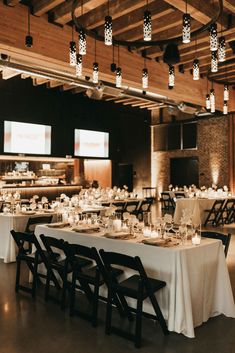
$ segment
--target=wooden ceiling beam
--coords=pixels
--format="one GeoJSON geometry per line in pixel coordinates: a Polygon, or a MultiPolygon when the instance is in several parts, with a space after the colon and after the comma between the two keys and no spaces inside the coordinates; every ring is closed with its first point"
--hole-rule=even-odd
{"type": "Polygon", "coordinates": [[[63,84],[62,82],[50,80],[50,81],[46,83],[46,87],[49,89],[56,88],[63,85],[63,84]]]}
{"type": "MultiPolygon", "coordinates": [[[[192,63],[195,57],[201,61],[202,59],[206,59],[211,60],[211,53],[209,47],[208,49],[200,51],[193,55],[189,54],[189,55],[182,56],[180,62],[177,64],[175,65],[178,66],[184,64],[184,65],[188,63],[192,63]]],[[[233,51],[229,48],[227,49],[226,50],[226,55],[227,57],[231,56],[232,52],[233,51]]]]}
{"type": "Polygon", "coordinates": [[[124,97],[120,99],[117,99],[113,102],[117,103],[121,103],[126,102],[133,101],[133,98],[126,98],[124,97]]]}
{"type": "MultiPolygon", "coordinates": [[[[206,24],[216,15],[218,11],[217,6],[213,5],[208,1],[192,0],[187,0],[187,6],[188,12],[193,19],[194,17],[194,19],[202,24],[206,24]]],[[[185,13],[186,9],[186,1],[184,0],[163,0],[166,2],[182,12],[183,13],[185,13]]],[[[221,22],[220,18],[217,22],[223,25],[223,29],[225,29],[227,25],[227,20],[223,18],[221,22]]]]}
{"type": "Polygon", "coordinates": [[[138,102],[138,104],[142,101],[139,99],[134,99],[133,97],[133,100],[128,102],[124,102],[123,105],[128,105],[137,104],[138,102]]]}
{"type": "MultiPolygon", "coordinates": [[[[145,9],[142,7],[140,8],[115,19],[114,19],[112,24],[113,26],[113,35],[117,36],[124,32],[128,31],[134,28],[141,26],[143,27],[143,13],[145,9]]],[[[151,11],[151,17],[152,21],[159,19],[162,17],[172,14],[175,11],[171,7],[163,2],[159,2],[157,8],[155,3],[152,3],[148,5],[148,10],[151,11]]],[[[100,33],[103,29],[103,22],[102,25],[95,29],[100,33]]]]}
{"type": "MultiPolygon", "coordinates": [[[[170,15],[169,19],[169,15],[164,16],[155,21],[152,22],[152,33],[153,35],[160,32],[166,31],[171,28],[180,25],[182,22],[182,15],[179,11],[175,11],[170,15]]],[[[121,35],[117,36],[117,39],[123,40],[127,40],[131,41],[138,40],[143,38],[143,24],[142,24],[136,28],[123,32],[121,35]]]]}
{"type": "Polygon", "coordinates": [[[75,85],[64,84],[60,87],[61,91],[66,91],[71,90],[77,87],[76,85],[75,85]]]}
{"type": "Polygon", "coordinates": [[[3,80],[7,80],[19,75],[20,75],[20,72],[7,68],[2,68],[2,78],[3,80]]]}
{"type": "Polygon", "coordinates": [[[223,4],[224,8],[230,11],[234,14],[235,12],[235,0],[223,0],[223,4]]]}
{"type": "Polygon", "coordinates": [[[59,5],[65,2],[65,0],[34,0],[33,3],[33,14],[37,16],[40,16],[46,13],[54,8],[59,5]]]}
{"type": "MultiPolygon", "coordinates": [[[[118,0],[116,1],[111,1],[109,6],[109,10],[110,16],[112,16],[113,21],[118,18],[122,21],[122,16],[124,16],[132,12],[144,7],[146,4],[146,0],[135,1],[131,0],[118,0]]],[[[107,12],[107,0],[106,2],[97,8],[95,8],[88,13],[90,14],[86,14],[82,16],[81,21],[84,26],[89,29],[93,29],[100,26],[104,24],[104,19],[105,15],[107,12]]],[[[149,7],[154,0],[149,0],[149,7]]],[[[156,4],[155,2],[155,6],[156,8],[156,4]]],[[[160,5],[159,3],[158,6],[160,5]]]]}
{"type": "MultiPolygon", "coordinates": [[[[76,81],[75,70],[69,65],[68,44],[71,37],[71,26],[60,27],[48,22],[46,16],[38,17],[32,15],[31,22],[32,34],[34,38],[34,46],[29,49],[24,46],[25,31],[27,20],[27,7],[21,4],[14,7],[5,6],[0,1],[0,53],[8,55],[11,59],[10,63],[14,61],[33,68],[46,71],[50,70],[65,77],[71,77],[72,80],[76,81]]],[[[150,73],[149,78],[149,92],[155,93],[176,101],[181,101],[183,96],[185,102],[204,106],[207,83],[205,79],[193,82],[192,77],[187,70],[184,74],[180,74],[176,69],[176,84],[173,90],[168,90],[168,69],[167,65],[149,60],[148,67],[150,73]]],[[[120,60],[123,65],[123,86],[133,87],[142,91],[141,79],[140,79],[143,66],[143,58],[136,53],[130,53],[126,48],[120,47],[120,60]]],[[[110,70],[110,64],[112,49],[106,46],[101,42],[97,42],[97,56],[100,64],[99,71],[101,81],[114,84],[115,80],[114,74],[110,70]]],[[[92,72],[92,64],[94,60],[94,42],[91,38],[87,38],[87,54],[84,58],[83,67],[84,75],[91,76],[92,72]]],[[[223,87],[215,84],[215,88],[218,95],[216,102],[217,109],[222,109],[223,103],[223,87]]],[[[235,110],[235,103],[232,98],[234,92],[231,92],[231,110],[235,110]]]]}
{"type": "MultiPolygon", "coordinates": [[[[51,16],[52,20],[57,23],[63,25],[71,21],[71,12],[73,0],[69,0],[64,3],[58,6],[55,10],[56,11],[52,11],[51,16]]],[[[83,0],[83,14],[85,14],[89,12],[99,6],[105,3],[107,3],[107,0],[83,0]]],[[[75,14],[77,17],[81,15],[81,6],[78,6],[75,11],[75,14]]]]}
{"type": "Polygon", "coordinates": [[[49,80],[49,79],[37,77],[36,79],[36,77],[32,79],[33,81],[33,86],[43,85],[44,84],[48,82],[49,80]]]}

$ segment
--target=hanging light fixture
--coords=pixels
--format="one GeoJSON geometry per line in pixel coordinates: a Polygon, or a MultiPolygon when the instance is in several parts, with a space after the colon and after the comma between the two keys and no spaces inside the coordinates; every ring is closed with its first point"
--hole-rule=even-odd
{"type": "Polygon", "coordinates": [[[142,87],[143,89],[147,89],[148,87],[148,70],[146,66],[146,57],[144,57],[144,67],[142,71],[142,87]]]}
{"type": "Polygon", "coordinates": [[[169,78],[168,85],[169,89],[172,89],[174,87],[175,83],[175,75],[174,66],[170,65],[169,66],[169,78]]]}
{"type": "Polygon", "coordinates": [[[33,45],[33,38],[30,33],[30,6],[28,6],[28,32],[25,38],[25,45],[27,48],[31,48],[33,45]]]}
{"type": "Polygon", "coordinates": [[[212,25],[211,23],[210,30],[210,50],[213,51],[217,51],[218,47],[218,43],[217,30],[217,25],[218,24],[214,23],[212,25]]]}
{"type": "Polygon", "coordinates": [[[229,101],[229,88],[227,84],[224,84],[224,101],[229,101]]]}
{"type": "MultiPolygon", "coordinates": [[[[200,73],[199,60],[195,58],[194,60],[193,63],[193,80],[199,80],[200,76],[200,73]]],[[[197,36],[195,39],[195,57],[197,56],[197,36]]]]}
{"type": "Polygon", "coordinates": [[[151,13],[148,9],[148,0],[147,1],[147,9],[144,13],[143,30],[143,37],[144,41],[151,41],[152,37],[152,28],[151,17],[151,13]]]}
{"type": "Polygon", "coordinates": [[[212,51],[211,54],[211,72],[217,72],[218,70],[218,64],[217,51],[212,51]]]}
{"type": "Polygon", "coordinates": [[[215,113],[215,92],[213,88],[210,90],[210,105],[211,113],[215,113]]]}
{"type": "MultiPolygon", "coordinates": [[[[78,38],[79,44],[79,54],[82,55],[86,55],[86,35],[82,27],[80,28],[79,29],[79,34],[78,38]]],[[[81,0],[81,16],[83,16],[83,0],[81,0]]]]}
{"type": "Polygon", "coordinates": [[[228,114],[228,105],[227,101],[224,101],[223,108],[223,114],[226,115],[228,114]]]}
{"type": "Polygon", "coordinates": [[[108,14],[105,18],[104,31],[104,41],[105,45],[109,45],[108,46],[112,45],[112,18],[109,14],[109,0],[108,1],[108,14]]]}
{"type": "Polygon", "coordinates": [[[210,95],[208,93],[206,96],[206,109],[209,110],[211,109],[210,99],[210,95]]]}
{"type": "Polygon", "coordinates": [[[187,13],[187,0],[186,1],[186,13],[183,14],[183,18],[182,33],[182,42],[185,43],[190,43],[191,30],[190,29],[190,21],[191,19],[190,14],[187,13]]]}
{"type": "Polygon", "coordinates": [[[122,86],[122,70],[120,66],[119,65],[119,58],[120,60],[119,53],[119,46],[118,49],[118,67],[116,69],[116,87],[119,88],[122,86]]]}
{"type": "Polygon", "coordinates": [[[226,59],[226,46],[225,37],[223,36],[219,38],[218,56],[219,63],[220,62],[224,62],[226,59]]]}
{"type": "Polygon", "coordinates": [[[95,55],[95,59],[93,65],[93,83],[96,83],[94,84],[98,83],[99,79],[99,65],[96,60],[96,38],[95,40],[95,51],[94,49],[95,55]]]}
{"type": "Polygon", "coordinates": [[[70,66],[75,66],[76,64],[76,44],[74,40],[74,29],[72,25],[72,40],[70,41],[69,54],[70,66]]]}
{"type": "Polygon", "coordinates": [[[193,64],[193,80],[199,80],[200,76],[200,72],[199,61],[198,59],[194,59],[193,64]]]}
{"type": "Polygon", "coordinates": [[[81,77],[82,75],[82,55],[78,54],[77,53],[76,60],[76,75],[77,77],[81,77]]]}

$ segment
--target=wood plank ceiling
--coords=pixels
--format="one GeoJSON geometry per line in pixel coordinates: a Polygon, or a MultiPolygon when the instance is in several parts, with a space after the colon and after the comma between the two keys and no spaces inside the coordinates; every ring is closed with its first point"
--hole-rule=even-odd
{"type": "MultiPolygon", "coordinates": [[[[146,9],[147,0],[109,0],[109,13],[113,20],[113,34],[116,39],[120,40],[131,41],[142,40],[143,34],[143,14],[146,9]]],[[[152,40],[157,41],[179,36],[182,34],[182,15],[185,11],[186,5],[186,0],[148,0],[148,10],[151,11],[152,25],[152,40]]],[[[223,0],[223,13],[217,22],[219,37],[223,33],[226,39],[226,56],[229,63],[220,67],[218,72],[212,75],[218,82],[226,80],[229,83],[235,83],[235,62],[234,58],[235,48],[235,0],[223,0]]],[[[30,6],[32,16],[47,18],[49,22],[57,26],[72,25],[71,14],[72,0],[34,0],[30,1],[4,0],[4,5],[17,6],[19,3],[26,6],[30,6]]],[[[211,54],[209,46],[209,41],[208,30],[200,34],[188,44],[179,43],[180,62],[175,65],[175,69],[184,72],[190,72],[194,58],[200,59],[200,73],[205,77],[210,69],[211,61],[211,54]]],[[[83,0],[83,13],[81,16],[81,6],[78,6],[75,12],[81,24],[86,28],[97,32],[103,35],[104,19],[108,12],[107,0],[83,0]]],[[[218,0],[188,0],[187,3],[188,12],[191,16],[191,26],[192,30],[197,29],[206,24],[215,16],[218,11],[218,0]]],[[[126,96],[116,98],[110,94],[104,94],[102,99],[111,100],[117,103],[135,106],[139,106],[139,108],[153,110],[162,105],[143,99],[132,99],[126,96]]],[[[153,61],[162,62],[165,46],[157,45],[150,47],[136,49],[138,56],[146,56],[148,62],[153,61]]],[[[52,88],[60,86],[62,90],[70,90],[76,93],[74,85],[67,85],[54,80],[48,84],[49,79],[44,81],[34,77],[32,77],[34,85],[41,84],[47,82],[47,87],[52,88]]],[[[4,72],[6,76],[9,77],[9,73],[4,72]]]]}

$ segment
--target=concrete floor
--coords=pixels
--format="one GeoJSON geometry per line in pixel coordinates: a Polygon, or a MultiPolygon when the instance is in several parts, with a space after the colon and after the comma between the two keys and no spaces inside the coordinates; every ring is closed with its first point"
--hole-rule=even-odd
{"type": "MultiPolygon", "coordinates": [[[[40,284],[37,297],[34,301],[28,294],[20,293],[16,295],[14,291],[15,271],[15,264],[5,264],[1,262],[0,267],[0,353],[92,353],[96,352],[103,353],[127,353],[136,352],[133,343],[115,335],[106,336],[104,332],[105,312],[105,304],[101,304],[99,312],[99,324],[97,328],[92,328],[89,322],[77,317],[70,318],[68,310],[62,311],[57,304],[51,301],[44,303],[44,286],[40,284]]],[[[210,353],[235,353],[235,319],[228,318],[221,315],[210,320],[195,330],[196,338],[191,339],[179,334],[171,333],[166,338],[150,319],[143,319],[143,339],[141,352],[145,353],[210,353]]],[[[235,227],[227,260],[234,296],[235,294],[235,227]]]]}

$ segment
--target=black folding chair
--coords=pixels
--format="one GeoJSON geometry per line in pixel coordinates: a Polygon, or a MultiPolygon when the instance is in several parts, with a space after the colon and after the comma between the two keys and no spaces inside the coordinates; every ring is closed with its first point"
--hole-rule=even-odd
{"type": "MultiPolygon", "coordinates": [[[[76,314],[92,322],[93,327],[97,327],[97,318],[99,298],[99,287],[104,284],[107,276],[105,273],[105,269],[96,248],[75,244],[69,244],[72,258],[72,262],[75,264],[73,270],[72,283],[71,287],[70,308],[70,316],[76,314]],[[84,289],[84,284],[93,286],[92,296],[87,297],[88,301],[92,303],[92,311],[90,315],[82,311],[75,307],[76,288],[84,289]],[[93,266],[89,267],[80,267],[75,260],[77,256],[81,256],[83,258],[93,262],[93,266]],[[77,280],[81,284],[77,286],[77,280]]],[[[112,270],[114,276],[118,276],[123,273],[122,269],[114,268],[112,270]]],[[[120,309],[120,304],[118,301],[118,306],[120,309]]],[[[86,290],[84,294],[87,294],[86,290]]],[[[114,302],[117,303],[117,300],[114,302]]]]}
{"type": "Polygon", "coordinates": [[[204,211],[208,213],[208,214],[205,221],[204,226],[205,226],[211,223],[212,226],[217,226],[218,224],[218,220],[220,217],[222,213],[223,207],[225,200],[223,199],[217,199],[219,200],[215,200],[214,204],[212,205],[211,209],[207,210],[204,211]]]}
{"type": "Polygon", "coordinates": [[[29,217],[25,230],[25,232],[32,233],[34,233],[36,225],[41,224],[46,224],[51,223],[53,216],[51,215],[44,215],[46,216],[41,216],[29,217]]]}
{"type": "Polygon", "coordinates": [[[230,243],[231,238],[231,234],[230,233],[226,234],[221,233],[217,232],[204,231],[202,232],[201,233],[202,238],[203,237],[216,239],[221,240],[224,246],[224,249],[225,257],[227,257],[227,255],[230,243]]]}
{"type": "MultiPolygon", "coordinates": [[[[166,286],[165,282],[160,280],[147,277],[147,276],[139,256],[133,257],[126,255],[113,252],[105,252],[104,250],[100,250],[100,255],[109,274],[108,297],[106,317],[106,334],[115,333],[133,341],[134,341],[136,347],[141,347],[141,333],[143,309],[143,301],[147,298],[149,298],[154,309],[155,313],[155,319],[159,321],[161,327],[165,335],[168,334],[168,329],[154,293],[166,286]],[[137,299],[136,316],[135,335],[131,334],[119,328],[112,326],[112,303],[114,294],[137,299]],[[137,273],[129,277],[123,281],[118,282],[116,278],[114,279],[112,275],[112,265],[124,266],[122,267],[136,271],[137,273]]],[[[129,319],[132,317],[130,307],[126,304],[124,308],[129,319]]]]}
{"type": "Polygon", "coordinates": [[[217,220],[217,225],[224,224],[229,224],[235,221],[235,199],[230,199],[230,198],[225,201],[221,212],[217,220]]]}
{"type": "Polygon", "coordinates": [[[138,206],[139,208],[140,201],[136,200],[137,201],[132,201],[126,202],[124,210],[124,212],[129,212],[131,214],[137,215],[138,211],[138,206]]]}
{"type": "Polygon", "coordinates": [[[161,192],[161,197],[160,199],[163,211],[164,210],[168,210],[172,208],[173,210],[175,207],[175,203],[173,199],[168,192],[161,192]]]}
{"type": "MultiPolygon", "coordinates": [[[[74,264],[75,263],[71,262],[70,249],[68,242],[64,241],[63,239],[59,239],[41,234],[40,237],[45,248],[50,256],[49,257],[49,262],[47,270],[46,279],[45,296],[45,300],[51,299],[56,301],[60,303],[61,309],[65,309],[66,293],[70,288],[70,284],[68,281],[68,274],[73,271],[74,264]],[[62,282],[62,290],[60,299],[51,295],[50,294],[50,281],[55,275],[57,272],[62,282]],[[61,256],[57,257],[58,252],[61,256]]],[[[91,265],[92,263],[91,261],[76,256],[76,264],[81,267],[91,265]]]]}
{"type": "Polygon", "coordinates": [[[137,217],[141,220],[143,220],[143,213],[145,212],[149,212],[151,211],[151,207],[153,203],[154,199],[152,198],[147,198],[146,200],[142,200],[140,205],[137,211],[137,217]]]}
{"type": "MultiPolygon", "coordinates": [[[[38,277],[44,277],[43,274],[38,273],[38,265],[42,263],[48,268],[48,254],[44,251],[42,249],[35,235],[27,233],[21,232],[17,232],[11,229],[11,233],[18,248],[18,252],[16,258],[17,266],[16,270],[16,274],[15,291],[17,292],[21,290],[31,293],[32,297],[35,297],[36,293],[36,289],[38,277]],[[29,269],[32,274],[32,284],[31,288],[20,284],[21,266],[22,261],[26,263],[29,269]],[[34,253],[32,253],[32,249],[36,249],[34,253]]],[[[54,274],[51,278],[57,288],[60,286],[54,274]]]]}

